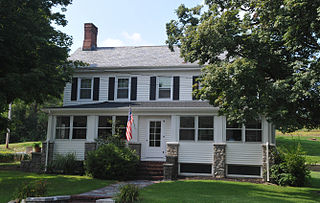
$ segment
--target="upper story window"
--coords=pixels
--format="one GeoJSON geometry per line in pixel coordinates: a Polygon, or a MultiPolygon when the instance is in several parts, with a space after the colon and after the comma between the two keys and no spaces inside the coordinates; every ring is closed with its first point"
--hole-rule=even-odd
{"type": "Polygon", "coordinates": [[[171,97],[172,78],[170,77],[159,77],[158,95],[158,98],[163,99],[170,99],[171,97]]]}
{"type": "Polygon", "coordinates": [[[257,120],[259,121],[249,121],[244,125],[239,124],[234,122],[227,122],[226,131],[226,140],[229,141],[235,141],[254,142],[261,142],[262,140],[262,125],[261,120],[257,120]]]}
{"type": "Polygon", "coordinates": [[[80,78],[80,88],[79,92],[80,90],[79,98],[82,99],[92,99],[92,79],[84,78],[80,78]]]}
{"type": "Polygon", "coordinates": [[[69,138],[76,139],[86,139],[87,127],[87,116],[57,116],[56,119],[56,139],[71,139],[69,138]]]}
{"type": "Polygon", "coordinates": [[[120,99],[128,99],[129,97],[129,78],[118,78],[117,89],[117,98],[120,99]]]}
{"type": "Polygon", "coordinates": [[[195,140],[202,141],[213,141],[214,139],[214,117],[212,116],[181,116],[180,119],[179,140],[184,140],[197,141],[195,140]]]}

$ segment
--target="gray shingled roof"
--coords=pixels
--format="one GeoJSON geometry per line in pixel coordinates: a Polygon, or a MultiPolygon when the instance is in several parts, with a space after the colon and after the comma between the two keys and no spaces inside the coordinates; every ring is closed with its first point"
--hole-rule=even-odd
{"type": "Polygon", "coordinates": [[[168,66],[166,67],[175,66],[197,66],[197,63],[185,63],[183,59],[180,56],[180,51],[178,47],[175,47],[175,51],[171,52],[167,46],[163,45],[164,46],[139,46],[117,47],[99,47],[93,51],[84,51],[80,48],[75,51],[69,58],[71,60],[80,60],[84,62],[89,63],[91,67],[151,67],[168,66]]]}
{"type": "Polygon", "coordinates": [[[97,108],[101,109],[102,108],[119,108],[132,106],[134,108],[140,108],[138,107],[146,108],[144,107],[151,108],[149,107],[154,108],[160,107],[165,108],[172,108],[181,107],[185,108],[202,107],[214,107],[211,105],[206,101],[156,101],[154,102],[105,102],[89,104],[74,105],[59,107],[54,107],[57,108],[69,109],[82,108],[88,108],[92,109],[97,108]]]}

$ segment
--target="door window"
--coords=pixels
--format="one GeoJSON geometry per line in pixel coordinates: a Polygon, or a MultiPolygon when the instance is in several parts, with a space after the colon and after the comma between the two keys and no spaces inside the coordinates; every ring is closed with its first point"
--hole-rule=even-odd
{"type": "Polygon", "coordinates": [[[159,147],[161,146],[160,142],[161,144],[161,121],[150,121],[149,126],[150,124],[149,133],[149,146],[152,147],[159,147]]]}

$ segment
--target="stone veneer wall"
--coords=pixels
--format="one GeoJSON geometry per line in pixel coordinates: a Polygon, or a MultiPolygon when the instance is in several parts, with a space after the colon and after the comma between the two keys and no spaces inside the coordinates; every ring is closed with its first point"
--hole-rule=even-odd
{"type": "Polygon", "coordinates": [[[214,177],[219,178],[224,178],[226,174],[226,144],[215,144],[213,145],[214,151],[213,149],[214,157],[214,161],[213,165],[214,169],[214,177]]]}
{"type": "Polygon", "coordinates": [[[164,165],[164,179],[167,180],[173,180],[177,179],[178,175],[178,157],[179,143],[167,143],[166,162],[164,165]]]}
{"type": "Polygon", "coordinates": [[[128,146],[130,149],[135,151],[139,158],[140,161],[141,157],[141,143],[129,143],[128,146]]]}
{"type": "Polygon", "coordinates": [[[22,160],[20,164],[20,167],[22,171],[27,172],[32,172],[39,173],[43,171],[44,170],[44,166],[41,161],[42,157],[41,152],[32,152],[31,155],[31,160],[22,160]]]}
{"type": "Polygon", "coordinates": [[[97,149],[97,143],[95,142],[86,142],[85,145],[85,150],[84,159],[88,158],[87,157],[88,152],[93,151],[97,149]]]}
{"type": "MultiPolygon", "coordinates": [[[[267,181],[267,145],[264,144],[262,145],[263,155],[262,159],[263,161],[262,169],[263,173],[263,177],[264,181],[267,181]]],[[[270,169],[271,167],[274,163],[274,157],[273,155],[276,150],[276,146],[274,145],[269,145],[269,175],[270,173],[270,169]]]]}

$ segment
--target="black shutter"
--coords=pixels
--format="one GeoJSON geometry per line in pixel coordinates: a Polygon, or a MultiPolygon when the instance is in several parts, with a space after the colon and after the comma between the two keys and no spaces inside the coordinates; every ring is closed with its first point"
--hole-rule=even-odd
{"type": "Polygon", "coordinates": [[[173,79],[173,100],[179,100],[179,95],[180,81],[180,77],[178,76],[174,76],[173,79]]]}
{"type": "Polygon", "coordinates": [[[150,100],[155,100],[156,98],[156,77],[152,76],[154,77],[150,77],[150,97],[149,95],[150,100]]]}
{"type": "Polygon", "coordinates": [[[108,96],[108,100],[114,100],[114,95],[115,83],[115,79],[114,77],[110,77],[109,80],[109,89],[108,96]]]}
{"type": "Polygon", "coordinates": [[[93,93],[93,100],[95,101],[99,100],[99,90],[100,82],[100,78],[94,78],[93,93]]]}
{"type": "Polygon", "coordinates": [[[77,88],[78,84],[78,78],[73,78],[72,80],[71,95],[71,101],[73,101],[77,100],[77,92],[78,86],[77,88]]]}
{"type": "MultiPolygon", "coordinates": [[[[196,80],[200,77],[198,76],[193,76],[192,89],[194,91],[198,89],[199,89],[199,81],[196,80]]],[[[192,94],[192,98],[193,100],[197,100],[197,99],[194,94],[193,92],[192,94]]]]}
{"type": "Polygon", "coordinates": [[[137,77],[132,77],[131,80],[131,92],[130,99],[132,100],[136,100],[137,98],[137,77]]]}

